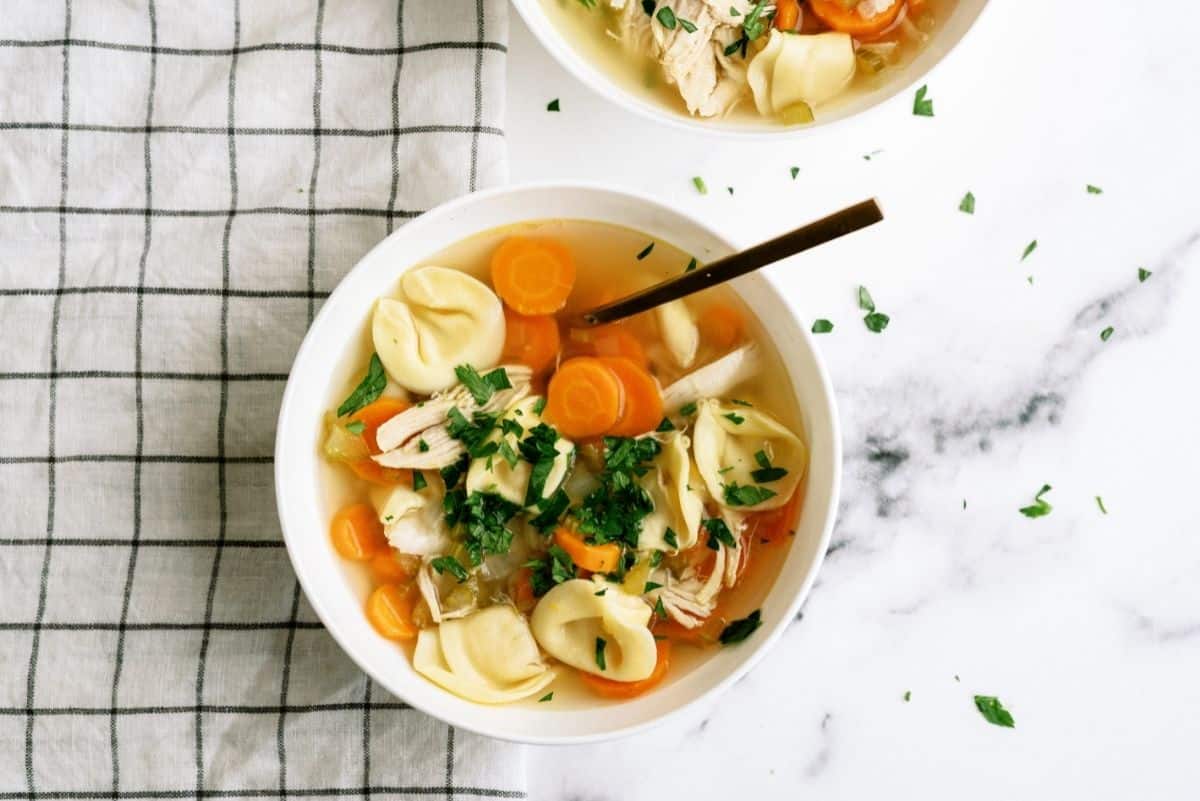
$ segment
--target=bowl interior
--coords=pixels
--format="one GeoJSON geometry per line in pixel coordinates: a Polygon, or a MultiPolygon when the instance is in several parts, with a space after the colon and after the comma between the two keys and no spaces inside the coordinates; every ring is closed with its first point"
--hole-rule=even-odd
{"type": "Polygon", "coordinates": [[[299,351],[285,393],[277,431],[276,488],[281,523],[291,559],[310,602],[334,638],[364,670],[401,699],[452,724],[495,737],[537,743],[581,742],[614,736],[647,726],[734,681],[761,655],[792,618],[809,589],[826,548],[836,508],[841,466],[840,440],[831,387],[809,337],[778,293],[759,275],[740,278],[733,287],[756,312],[784,358],[788,375],[778,377],[790,382],[798,399],[811,458],[802,517],[778,578],[762,607],[764,625],[757,635],[738,647],[719,650],[691,671],[647,695],[618,705],[599,701],[594,709],[555,709],[552,703],[535,707],[488,707],[461,700],[414,673],[406,653],[374,632],[362,611],[363,588],[349,579],[329,540],[318,477],[321,420],[346,345],[359,334],[375,298],[391,289],[401,271],[473,233],[526,220],[576,217],[632,227],[686,249],[703,261],[729,253],[734,246],[703,225],[654,202],[633,195],[591,187],[536,186],[477,193],[422,216],[386,238],[351,271],[324,305],[299,351]]]}
{"type": "Polygon", "coordinates": [[[741,119],[699,119],[656,99],[633,91],[568,39],[547,12],[542,0],[513,0],[513,4],[531,31],[560,64],[581,81],[611,101],[643,115],[676,126],[709,133],[767,136],[786,136],[819,129],[861,114],[882,104],[917,83],[960,42],[986,6],[988,0],[956,0],[948,15],[937,27],[929,41],[911,61],[902,66],[889,69],[889,79],[869,90],[855,92],[819,109],[815,122],[796,126],[785,126],[770,122],[741,119]]]}

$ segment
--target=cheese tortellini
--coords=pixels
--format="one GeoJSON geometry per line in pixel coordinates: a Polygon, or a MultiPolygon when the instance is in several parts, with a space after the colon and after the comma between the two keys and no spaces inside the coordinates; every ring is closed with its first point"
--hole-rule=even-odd
{"type": "Polygon", "coordinates": [[[423,675],[458,696],[477,703],[500,704],[525,698],[542,690],[553,681],[556,675],[543,661],[525,618],[511,606],[497,604],[460,619],[443,621],[438,627],[422,629],[418,635],[413,661],[414,668],[423,675]]]}
{"type": "MultiPolygon", "coordinates": [[[[500,452],[490,456],[474,458],[469,467],[466,486],[468,492],[492,492],[519,506],[526,506],[527,491],[534,465],[520,457],[515,464],[510,464],[500,452]]],[[[491,441],[506,443],[511,452],[519,456],[518,443],[543,420],[535,409],[544,401],[540,396],[529,396],[518,402],[505,411],[490,437],[491,441]],[[523,430],[519,436],[515,430],[504,430],[504,420],[514,423],[523,430]]],[[[557,455],[538,495],[534,502],[550,497],[564,483],[573,465],[575,454],[575,444],[559,436],[553,444],[557,455]]]]}
{"type": "Polygon", "coordinates": [[[693,436],[693,452],[697,468],[713,498],[727,506],[733,506],[750,511],[776,508],[786,503],[804,474],[807,463],[807,449],[802,440],[770,415],[756,409],[709,399],[699,403],[693,436]],[[735,486],[753,486],[772,491],[774,495],[757,503],[731,503],[726,490],[735,486]],[[781,468],[787,472],[775,480],[758,482],[752,474],[764,469],[764,458],[771,468],[781,468]]]}
{"type": "Polygon", "coordinates": [[[642,482],[654,505],[654,510],[643,520],[638,542],[638,550],[660,550],[670,552],[687,549],[697,542],[704,511],[704,502],[699,491],[702,485],[699,475],[693,476],[694,468],[689,452],[690,439],[682,433],[672,432],[664,437],[662,450],[655,469],[647,473],[642,482]],[[675,546],[667,542],[666,533],[669,528],[675,535],[675,546]]]}
{"type": "Polygon", "coordinates": [[[401,298],[382,298],[377,302],[372,321],[372,336],[375,349],[388,374],[399,385],[412,392],[426,395],[446,389],[456,383],[455,366],[468,363],[481,371],[498,363],[505,338],[505,325],[501,301],[485,284],[461,271],[437,266],[427,266],[407,271],[400,279],[401,298]]]}
{"type": "Polygon", "coordinates": [[[829,32],[812,35],[801,35],[772,30],[767,45],[750,63],[747,76],[759,114],[770,116],[801,102],[813,108],[840,94],[855,75],[856,62],[851,37],[845,33],[829,32]]]}
{"type": "Polygon", "coordinates": [[[542,597],[532,613],[531,624],[534,636],[543,649],[558,660],[578,669],[616,681],[638,681],[650,677],[657,660],[655,640],[648,627],[651,609],[641,598],[626,593],[616,585],[579,579],[571,579],[554,587],[542,597]],[[598,640],[603,638],[605,669],[600,668],[597,658],[598,640]],[[606,588],[602,595],[596,595],[602,588],[606,588]]]}

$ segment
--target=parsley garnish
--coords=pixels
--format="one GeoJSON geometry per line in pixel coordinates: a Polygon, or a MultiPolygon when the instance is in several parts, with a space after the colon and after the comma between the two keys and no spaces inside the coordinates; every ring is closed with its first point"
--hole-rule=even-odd
{"type": "Polygon", "coordinates": [[[906,691],[903,696],[903,699],[906,703],[910,701],[912,695],[911,691],[906,691]]]}
{"type": "Polygon", "coordinates": [[[419,452],[429,452],[430,447],[423,437],[418,440],[418,448],[419,452]]]}
{"type": "Polygon", "coordinates": [[[740,38],[731,43],[724,48],[724,55],[728,57],[732,56],[740,50],[744,59],[745,57],[749,40],[744,34],[740,38]]]}
{"type": "Polygon", "coordinates": [[[766,4],[766,0],[758,0],[755,6],[746,16],[743,22],[743,30],[745,37],[750,40],[754,40],[760,37],[766,31],[766,21],[762,19],[762,14],[766,4]]]}
{"type": "Polygon", "coordinates": [[[663,536],[664,541],[670,548],[678,549],[679,545],[676,532],[672,528],[667,527],[663,536]]]}
{"type": "Polygon", "coordinates": [[[363,433],[365,429],[365,423],[362,421],[352,421],[345,426],[346,430],[353,434],[359,435],[363,433]]]}
{"type": "Polygon", "coordinates": [[[926,98],[927,90],[927,85],[922,85],[916,92],[914,99],[913,113],[916,116],[934,117],[933,103],[932,99],[926,98]]]}
{"type": "Polygon", "coordinates": [[[729,11],[730,16],[733,17],[741,16],[740,12],[736,7],[731,5],[729,11]]]}
{"type": "Polygon", "coordinates": [[[522,457],[533,465],[527,487],[525,505],[530,506],[537,502],[543,495],[546,482],[554,466],[555,460],[559,454],[556,448],[558,434],[555,429],[544,423],[540,423],[528,432],[528,436],[519,445],[522,457]]]}
{"type": "Polygon", "coordinates": [[[454,489],[458,483],[460,478],[465,474],[469,467],[470,459],[469,455],[463,455],[459,460],[452,464],[440,469],[440,474],[446,487],[447,491],[454,489]]]}
{"type": "Polygon", "coordinates": [[[876,307],[872,297],[866,287],[860,285],[858,289],[858,304],[860,308],[869,312],[875,311],[876,307]]]}
{"type": "Polygon", "coordinates": [[[1152,272],[1140,267],[1138,269],[1138,279],[1140,283],[1146,281],[1152,274],[1152,272]]]}
{"type": "Polygon", "coordinates": [[[597,665],[601,671],[606,671],[606,663],[605,654],[606,640],[600,637],[597,637],[595,643],[595,660],[597,665]]]}
{"type": "Polygon", "coordinates": [[[968,191],[963,197],[958,207],[958,210],[964,213],[973,215],[975,210],[975,198],[972,192],[968,191]]]}
{"type": "Polygon", "coordinates": [[[790,169],[790,173],[792,180],[795,180],[798,175],[800,171],[800,168],[796,166],[792,166],[790,169]]]}
{"type": "Polygon", "coordinates": [[[471,457],[481,458],[495,454],[499,450],[498,442],[487,440],[495,426],[496,416],[476,411],[469,422],[457,407],[451,407],[447,414],[448,423],[447,428],[448,434],[463,443],[471,457]]]}
{"type": "Polygon", "coordinates": [[[656,0],[642,0],[642,7],[647,16],[652,16],[657,5],[656,0]]]}
{"type": "Polygon", "coordinates": [[[460,583],[469,579],[469,573],[461,563],[453,556],[446,555],[436,558],[431,562],[431,566],[439,575],[448,572],[454,576],[460,583]]]}
{"type": "Polygon", "coordinates": [[[730,400],[732,404],[748,408],[753,408],[753,404],[741,399],[734,398],[730,400]]]}
{"type": "Polygon", "coordinates": [[[740,425],[744,422],[745,418],[744,417],[733,412],[728,413],[721,415],[727,419],[735,425],[740,425]]]}
{"type": "Polygon", "coordinates": [[[558,545],[551,544],[544,557],[524,563],[526,567],[533,568],[530,577],[531,585],[535,596],[539,598],[556,585],[574,578],[576,574],[575,564],[568,553],[558,545]]]}
{"type": "Polygon", "coordinates": [[[657,11],[656,18],[662,26],[670,30],[675,30],[677,23],[677,19],[671,8],[664,6],[657,11]]]}
{"type": "Polygon", "coordinates": [[[684,271],[685,273],[693,271],[697,268],[697,260],[693,257],[691,257],[684,271]]]}
{"type": "Polygon", "coordinates": [[[679,414],[683,416],[690,416],[696,413],[698,407],[695,402],[690,402],[679,408],[679,414]]]}
{"type": "Polygon", "coordinates": [[[1102,194],[1103,190],[1099,187],[1094,185],[1088,184],[1086,187],[1086,191],[1090,194],[1102,194]]]}
{"type": "Polygon", "coordinates": [[[648,593],[663,586],[661,583],[647,581],[644,587],[643,594],[648,593]]]}
{"type": "Polygon", "coordinates": [[[1100,339],[1105,342],[1107,342],[1114,332],[1114,328],[1112,326],[1108,326],[1100,332],[1100,339]]]}
{"type": "Polygon", "coordinates": [[[1030,518],[1035,518],[1042,517],[1049,514],[1053,507],[1042,497],[1052,489],[1050,485],[1044,484],[1035,496],[1033,504],[1019,509],[1020,513],[1030,518]]]}
{"type": "Polygon", "coordinates": [[[519,438],[524,434],[524,427],[514,419],[506,417],[500,421],[500,429],[502,433],[512,435],[519,438]]]}
{"type": "Polygon", "coordinates": [[[533,413],[540,416],[544,410],[547,402],[545,396],[538,398],[533,407],[533,413]]]}
{"type": "Polygon", "coordinates": [[[721,645],[728,645],[742,642],[755,632],[761,625],[761,610],[755,610],[745,618],[733,621],[724,628],[719,637],[721,645]]]}
{"type": "Polygon", "coordinates": [[[570,505],[570,498],[561,488],[549,497],[538,501],[536,507],[540,512],[530,520],[530,524],[543,534],[556,526],[560,518],[570,505]]]}
{"type": "Polygon", "coordinates": [[[572,513],[579,522],[580,531],[591,536],[596,543],[622,542],[635,549],[643,518],[653,510],[653,501],[637,480],[648,471],[650,462],[661,452],[661,444],[655,439],[644,437],[639,439],[604,437],[605,466],[600,476],[600,486],[588,495],[572,513]]]}
{"type": "Polygon", "coordinates": [[[888,315],[876,311],[876,307],[872,297],[866,287],[858,286],[858,304],[861,309],[865,310],[869,313],[863,318],[867,328],[873,332],[880,333],[888,326],[890,319],[888,315]]]}
{"type": "Polygon", "coordinates": [[[813,334],[822,334],[831,332],[834,328],[834,324],[827,319],[821,318],[814,321],[811,329],[813,334]]]}
{"type": "Polygon", "coordinates": [[[538,699],[538,703],[548,702],[552,700],[554,695],[553,691],[538,699]]]}
{"type": "Polygon", "coordinates": [[[498,368],[482,376],[469,364],[462,364],[454,368],[455,373],[460,382],[468,389],[478,405],[482,406],[490,399],[497,390],[506,389],[513,387],[504,368],[498,368]]]}
{"type": "Polygon", "coordinates": [[[730,530],[723,520],[716,518],[709,518],[702,521],[702,526],[707,529],[710,535],[706,546],[713,550],[719,550],[718,544],[723,544],[730,548],[737,548],[737,543],[730,530]]]}
{"type": "Polygon", "coordinates": [[[668,616],[662,601],[661,594],[656,600],[654,607],[654,611],[660,619],[666,620],[668,616]]]}
{"type": "Polygon", "coordinates": [[[511,546],[513,533],[506,525],[521,509],[498,494],[475,491],[468,496],[460,489],[447,493],[443,501],[446,523],[452,527],[461,526],[463,533],[463,542],[472,565],[479,565],[486,554],[507,554],[511,546]]]}
{"type": "Polygon", "coordinates": [[[1036,239],[1034,239],[1026,246],[1023,252],[1020,260],[1023,261],[1036,250],[1038,243],[1036,239]]]}
{"type": "Polygon", "coordinates": [[[412,473],[412,489],[415,491],[421,491],[427,487],[427,481],[420,470],[414,470],[412,473]]]}
{"type": "Polygon", "coordinates": [[[594,593],[594,596],[603,597],[607,592],[609,588],[605,587],[594,593]]]}
{"type": "Polygon", "coordinates": [[[760,450],[755,453],[756,462],[760,465],[760,469],[755,470],[751,472],[751,476],[754,481],[758,483],[767,483],[779,480],[787,475],[788,471],[784,468],[773,466],[764,450],[760,450]]]}
{"type": "Polygon", "coordinates": [[[675,430],[675,426],[671,421],[669,417],[664,416],[655,430],[657,432],[669,432],[675,430]]]}
{"type": "Polygon", "coordinates": [[[975,706],[986,720],[994,725],[1010,728],[1014,728],[1014,721],[1010,712],[1004,708],[999,699],[995,697],[975,695],[974,700],[975,706]]]}
{"type": "Polygon", "coordinates": [[[558,98],[556,98],[549,102],[546,109],[549,112],[560,112],[560,102],[558,98]]]}
{"type": "Polygon", "coordinates": [[[692,177],[692,182],[699,194],[706,195],[708,191],[704,180],[699,176],[692,177]]]}
{"type": "Polygon", "coordinates": [[[376,400],[381,395],[387,384],[387,377],[380,359],[377,353],[373,353],[370,359],[367,373],[358,385],[342,403],[337,410],[337,416],[341,417],[355,412],[376,400]]]}
{"type": "Polygon", "coordinates": [[[776,492],[768,488],[751,485],[738,485],[735,481],[724,486],[723,490],[725,503],[731,506],[753,506],[776,496],[776,492]]]}
{"type": "Polygon", "coordinates": [[[1106,515],[1108,514],[1106,507],[1101,496],[1095,496],[1096,502],[1101,512],[1106,515]]]}
{"type": "Polygon", "coordinates": [[[636,256],[637,260],[642,260],[646,258],[653,250],[656,243],[652,241],[642,250],[636,256]]]}
{"type": "Polygon", "coordinates": [[[697,29],[694,23],[684,18],[678,17],[678,22],[681,28],[688,33],[694,33],[697,29]]]}

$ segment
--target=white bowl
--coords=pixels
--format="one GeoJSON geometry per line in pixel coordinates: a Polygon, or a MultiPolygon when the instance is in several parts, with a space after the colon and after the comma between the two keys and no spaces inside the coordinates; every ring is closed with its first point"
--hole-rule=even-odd
{"type": "Polygon", "coordinates": [[[930,40],[912,61],[902,67],[890,70],[890,78],[871,91],[857,92],[845,99],[837,99],[817,110],[815,122],[786,127],[772,122],[697,118],[681,110],[636,94],[614,79],[606,70],[592,62],[564,36],[547,14],[542,0],[511,0],[532,33],[562,66],[584,84],[614,103],[650,119],[676,127],[706,133],[738,136],[742,138],[781,138],[828,128],[876,108],[914,86],[960,42],[981,14],[988,0],[958,0],[948,19],[941,21],[930,40]]]}
{"type": "Polygon", "coordinates": [[[484,706],[460,699],[415,673],[405,652],[375,632],[363,613],[364,587],[352,579],[331,544],[327,529],[332,510],[324,508],[319,480],[319,440],[333,382],[349,343],[360,335],[375,298],[393,289],[399,273],[470,234],[521,221],[554,218],[597,220],[637,229],[709,261],[734,250],[736,246],[704,224],[645,197],[594,186],[531,185],[480,192],[443,205],[406,224],[378,244],[349,273],[326,302],[301,345],[284,394],[277,430],[275,476],[278,509],[288,553],[309,601],[330,633],[363,670],[402,700],[455,726],[503,739],[542,744],[580,743],[639,731],[732,684],[761,658],[795,616],[811,587],[829,542],[839,495],[842,441],[830,382],[810,335],[775,289],[759,274],[746,275],[732,284],[770,331],[786,363],[789,381],[798,398],[811,458],[801,521],[778,578],[762,606],[763,626],[753,637],[738,646],[721,649],[686,674],[641,697],[618,704],[599,701],[595,710],[557,708],[552,704],[525,706],[484,706]]]}

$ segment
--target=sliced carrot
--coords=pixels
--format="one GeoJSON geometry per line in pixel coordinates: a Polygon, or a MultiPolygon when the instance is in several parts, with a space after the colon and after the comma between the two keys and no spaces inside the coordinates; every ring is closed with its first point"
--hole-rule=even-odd
{"type": "Polygon", "coordinates": [[[620,418],[623,406],[622,385],[611,369],[599,360],[589,357],[576,357],[562,363],[549,382],[545,417],[570,439],[580,439],[599,435],[609,430],[620,418]]]}
{"type": "Polygon", "coordinates": [[[411,567],[400,560],[398,552],[389,548],[386,552],[378,555],[371,559],[369,567],[372,578],[377,585],[388,584],[397,584],[411,581],[415,576],[415,572],[411,567]]]}
{"type": "Polygon", "coordinates": [[[847,7],[838,0],[809,0],[809,7],[813,13],[832,29],[849,34],[857,38],[867,38],[875,36],[886,30],[897,18],[904,5],[903,0],[897,0],[885,10],[869,17],[863,17],[858,10],[862,4],[857,4],[847,7]]]}
{"type": "Polygon", "coordinates": [[[366,561],[383,552],[389,547],[383,528],[374,509],[366,504],[352,504],[341,509],[334,515],[330,529],[332,541],[336,551],[344,558],[357,561],[366,561]]]}
{"type": "Polygon", "coordinates": [[[368,598],[366,606],[366,615],[373,626],[384,638],[395,640],[408,640],[416,637],[418,629],[413,620],[413,594],[410,588],[404,588],[395,584],[386,584],[376,588],[368,598]]]}
{"type": "Polygon", "coordinates": [[[540,239],[514,236],[505,240],[494,252],[491,261],[492,282],[496,292],[506,304],[521,314],[530,315],[553,314],[564,306],[574,285],[576,274],[574,262],[569,251],[562,244],[550,239],[540,239]]]}
{"type": "Polygon", "coordinates": [[[554,533],[555,543],[570,555],[576,566],[595,573],[607,573],[617,568],[621,555],[620,545],[611,542],[602,544],[588,544],[576,533],[560,527],[554,533]]]}
{"type": "Polygon", "coordinates": [[[584,671],[580,671],[580,676],[583,682],[591,691],[603,697],[615,699],[626,699],[638,696],[658,685],[666,675],[670,667],[671,645],[669,640],[658,640],[656,644],[657,659],[653,670],[647,678],[630,682],[619,682],[584,671]]]}
{"type": "Polygon", "coordinates": [[[780,30],[789,32],[794,30],[799,20],[799,5],[797,0],[776,0],[775,5],[775,15],[773,21],[774,27],[780,30]]]}
{"type": "Polygon", "coordinates": [[[659,620],[653,623],[652,627],[655,635],[664,637],[670,641],[699,646],[712,644],[717,642],[725,624],[724,619],[715,613],[700,625],[690,629],[685,627],[673,620],[659,620]]]}
{"type": "Polygon", "coordinates": [[[382,397],[350,415],[349,419],[352,423],[359,422],[363,423],[364,428],[361,434],[368,446],[369,452],[374,455],[380,453],[376,438],[376,433],[379,427],[393,417],[409,408],[411,404],[405,400],[389,397],[382,397]]]}
{"type": "Polygon", "coordinates": [[[532,610],[536,603],[536,598],[531,580],[532,572],[529,567],[522,567],[513,574],[511,594],[513,602],[517,609],[523,613],[527,613],[532,610]]]}
{"type": "Polygon", "coordinates": [[[744,321],[741,313],[731,306],[723,304],[715,304],[706,308],[701,314],[697,323],[703,340],[715,348],[722,351],[730,349],[744,338],[744,321]]]}
{"type": "Polygon", "coordinates": [[[620,357],[628,359],[644,369],[649,363],[644,347],[635,335],[627,329],[616,324],[603,326],[594,332],[591,338],[592,351],[595,355],[603,357],[620,357]]]}
{"type": "Polygon", "coordinates": [[[608,433],[615,436],[634,436],[651,431],[661,422],[663,415],[663,405],[661,393],[657,381],[644,369],[628,359],[617,357],[609,357],[600,359],[617,377],[622,386],[625,403],[621,416],[613,426],[608,429],[608,433]]]}
{"type": "Polygon", "coordinates": [[[527,365],[536,373],[542,373],[551,368],[560,349],[560,336],[557,322],[553,316],[547,315],[528,316],[520,314],[506,307],[504,311],[506,323],[506,337],[502,355],[503,360],[527,365]]]}
{"type": "Polygon", "coordinates": [[[389,468],[380,465],[368,458],[352,462],[347,462],[346,466],[360,478],[371,483],[387,486],[404,483],[411,484],[411,470],[407,469],[389,468]]]}
{"type": "Polygon", "coordinates": [[[795,527],[801,502],[801,490],[796,489],[786,504],[779,508],[753,514],[748,522],[751,527],[752,535],[749,540],[768,544],[784,540],[794,532],[795,527]]]}

